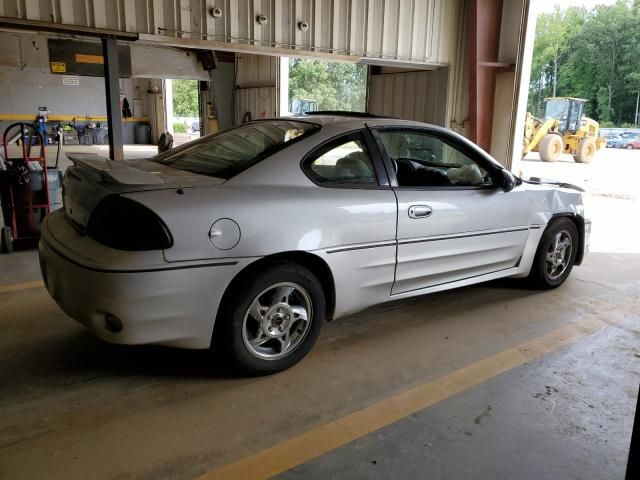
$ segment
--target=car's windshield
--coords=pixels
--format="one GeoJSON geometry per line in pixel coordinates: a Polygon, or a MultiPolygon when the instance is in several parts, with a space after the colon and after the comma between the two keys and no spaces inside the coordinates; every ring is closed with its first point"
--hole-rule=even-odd
{"type": "Polygon", "coordinates": [[[314,124],[298,121],[282,120],[267,120],[247,124],[216,134],[207,136],[151,158],[151,160],[178,169],[225,179],[229,179],[254,165],[287,143],[321,127],[314,124]]]}

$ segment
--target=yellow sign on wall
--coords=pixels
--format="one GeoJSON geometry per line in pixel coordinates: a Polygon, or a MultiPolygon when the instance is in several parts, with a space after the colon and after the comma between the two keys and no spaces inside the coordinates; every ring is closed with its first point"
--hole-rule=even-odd
{"type": "Polygon", "coordinates": [[[98,55],[80,54],[76,53],[75,56],[75,61],[78,63],[100,64],[104,64],[104,59],[102,55],[98,55]]]}
{"type": "Polygon", "coordinates": [[[66,73],[66,64],[63,62],[50,62],[51,72],[54,73],[66,73]]]}

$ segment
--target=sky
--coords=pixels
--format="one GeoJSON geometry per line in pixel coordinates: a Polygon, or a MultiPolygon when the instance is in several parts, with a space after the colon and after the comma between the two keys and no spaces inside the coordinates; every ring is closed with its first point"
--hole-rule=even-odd
{"type": "Polygon", "coordinates": [[[537,7],[540,13],[548,13],[553,11],[555,5],[559,5],[562,9],[571,6],[583,6],[589,10],[598,5],[603,4],[610,5],[616,3],[616,0],[533,0],[533,2],[538,3],[537,7]]]}

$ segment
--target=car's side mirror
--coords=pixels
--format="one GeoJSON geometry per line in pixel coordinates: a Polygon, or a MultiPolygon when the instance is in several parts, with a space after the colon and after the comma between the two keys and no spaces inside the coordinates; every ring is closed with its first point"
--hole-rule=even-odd
{"type": "Polygon", "coordinates": [[[504,168],[501,172],[501,181],[500,183],[502,188],[505,192],[509,192],[513,190],[517,184],[516,177],[509,171],[504,168]]]}

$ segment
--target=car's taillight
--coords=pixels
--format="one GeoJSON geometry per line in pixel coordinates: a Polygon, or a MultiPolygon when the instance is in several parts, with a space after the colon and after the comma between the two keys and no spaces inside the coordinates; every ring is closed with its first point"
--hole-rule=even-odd
{"type": "Polygon", "coordinates": [[[86,232],[88,236],[98,242],[115,249],[131,251],[157,250],[171,247],[173,243],[171,235],[167,227],[157,215],[148,208],[139,203],[127,198],[116,195],[111,195],[100,201],[91,214],[87,225],[86,232]]]}

